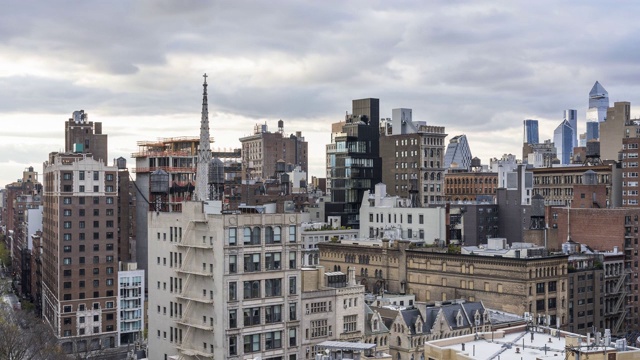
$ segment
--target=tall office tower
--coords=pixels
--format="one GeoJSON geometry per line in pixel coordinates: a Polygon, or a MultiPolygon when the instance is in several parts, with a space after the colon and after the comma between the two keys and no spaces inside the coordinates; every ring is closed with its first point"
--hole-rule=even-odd
{"type": "Polygon", "coordinates": [[[599,133],[599,122],[595,121],[588,121],[586,124],[586,141],[593,140],[598,140],[600,136],[599,133]]]}
{"type": "Polygon", "coordinates": [[[609,102],[608,93],[600,83],[596,81],[591,90],[589,94],[589,107],[587,111],[587,121],[593,121],[602,122],[607,119],[607,110],[609,106],[609,102]]]}
{"type": "Polygon", "coordinates": [[[106,163],[107,161],[107,135],[102,133],[102,122],[96,122],[88,121],[88,114],[82,110],[72,112],[72,117],[65,123],[65,152],[91,154],[94,159],[106,163]]]}
{"type": "Polygon", "coordinates": [[[577,147],[578,145],[578,139],[577,118],[577,110],[571,109],[566,109],[568,110],[564,110],[563,115],[564,120],[567,120],[571,126],[573,130],[574,136],[572,147],[577,147]]]}
{"type": "Polygon", "coordinates": [[[301,171],[305,173],[305,184],[307,181],[306,175],[308,172],[308,144],[303,136],[301,131],[296,131],[295,134],[286,135],[284,131],[284,120],[278,120],[278,131],[274,133],[269,131],[266,123],[262,125],[255,125],[253,134],[239,139],[242,144],[242,162],[244,169],[242,174],[244,179],[248,176],[252,179],[257,180],[267,179],[276,177],[276,172],[283,173],[282,169],[277,169],[276,166],[279,160],[283,160],[286,167],[285,171],[290,172],[292,168],[299,166],[301,171]]]}
{"type": "Polygon", "coordinates": [[[523,142],[529,144],[537,144],[539,143],[538,120],[528,119],[523,121],[524,129],[524,133],[523,142]]]}
{"type": "Polygon", "coordinates": [[[421,206],[445,202],[444,175],[444,142],[447,135],[443,126],[430,126],[424,121],[412,121],[412,109],[393,109],[391,123],[387,120],[384,133],[380,137],[380,154],[382,161],[382,168],[387,170],[382,173],[382,182],[387,185],[388,193],[394,195],[412,199],[412,205],[421,206]]]}
{"type": "Polygon", "coordinates": [[[62,345],[64,351],[69,353],[85,348],[118,346],[119,340],[117,323],[118,269],[118,252],[116,234],[118,230],[118,169],[83,153],[50,153],[48,161],[44,163],[44,190],[42,275],[43,318],[50,326],[62,345]]]}
{"type": "Polygon", "coordinates": [[[574,131],[570,124],[567,120],[563,120],[560,124],[554,131],[554,142],[556,149],[557,153],[557,157],[562,165],[570,164],[572,154],[574,137],[574,131]]]}
{"type": "Polygon", "coordinates": [[[448,171],[452,169],[459,169],[468,170],[471,165],[472,156],[466,135],[458,135],[451,139],[445,153],[444,160],[444,168],[448,171]]]}
{"type": "Polygon", "coordinates": [[[359,210],[364,192],[368,190],[373,190],[374,186],[381,181],[381,160],[379,154],[379,99],[367,98],[352,101],[352,114],[347,114],[344,123],[333,124],[331,144],[327,144],[327,176],[330,183],[331,199],[326,205],[326,216],[340,216],[342,226],[359,228],[359,210]]]}

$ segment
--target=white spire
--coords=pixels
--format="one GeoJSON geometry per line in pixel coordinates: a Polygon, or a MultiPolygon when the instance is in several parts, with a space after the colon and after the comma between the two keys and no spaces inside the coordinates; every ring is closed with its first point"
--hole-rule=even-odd
{"type": "Polygon", "coordinates": [[[197,153],[198,159],[196,177],[195,200],[200,201],[208,200],[208,186],[209,166],[211,158],[209,126],[208,113],[208,109],[206,73],[204,75],[202,112],[201,116],[200,137],[199,145],[197,153]]]}

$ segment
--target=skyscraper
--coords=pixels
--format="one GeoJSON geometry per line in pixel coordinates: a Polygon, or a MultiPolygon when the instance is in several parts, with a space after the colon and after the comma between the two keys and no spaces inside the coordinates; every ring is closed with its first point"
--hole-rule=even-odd
{"type": "Polygon", "coordinates": [[[445,153],[444,160],[444,167],[447,171],[452,168],[468,170],[471,165],[472,156],[466,136],[465,134],[453,137],[450,141],[445,153]]]}
{"type": "Polygon", "coordinates": [[[538,120],[528,119],[523,121],[524,129],[524,133],[523,142],[530,144],[535,144],[539,143],[538,120]]]}
{"type": "Polygon", "coordinates": [[[602,122],[606,120],[607,110],[609,106],[609,102],[608,93],[600,83],[596,81],[591,90],[589,94],[589,107],[587,113],[587,121],[593,121],[602,122]]]}
{"type": "Polygon", "coordinates": [[[573,148],[574,135],[574,131],[570,124],[567,120],[563,120],[560,124],[554,131],[554,142],[557,152],[557,157],[560,161],[561,164],[570,164],[573,148]]]}
{"type": "Polygon", "coordinates": [[[593,140],[598,140],[599,138],[599,122],[595,121],[588,121],[586,124],[586,130],[587,128],[586,135],[586,141],[593,140]]]}
{"type": "Polygon", "coordinates": [[[364,192],[368,190],[373,190],[374,186],[381,181],[381,160],[379,154],[379,99],[367,98],[352,101],[352,114],[347,114],[344,122],[333,124],[331,144],[327,144],[327,175],[331,190],[331,200],[326,205],[326,216],[341,216],[341,225],[355,228],[359,228],[359,210],[364,192]]]}
{"type": "Polygon", "coordinates": [[[578,139],[577,118],[577,110],[572,109],[568,109],[563,111],[563,119],[568,121],[573,130],[574,135],[573,138],[572,147],[577,147],[578,145],[578,139]]]}

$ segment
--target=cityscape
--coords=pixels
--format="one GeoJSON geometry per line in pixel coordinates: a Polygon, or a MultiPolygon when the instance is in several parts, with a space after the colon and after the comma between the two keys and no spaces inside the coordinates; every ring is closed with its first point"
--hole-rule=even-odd
{"type": "Polygon", "coordinates": [[[636,5],[554,4],[386,4],[355,1],[340,5],[297,3],[175,4],[171,2],[99,5],[89,2],[75,9],[55,1],[33,10],[12,2],[0,25],[0,81],[3,92],[0,156],[0,359],[305,360],[640,359],[640,331],[638,262],[640,114],[637,110],[636,51],[628,48],[637,31],[614,18],[631,20],[636,5]],[[561,19],[568,12],[608,34],[561,19]]]}

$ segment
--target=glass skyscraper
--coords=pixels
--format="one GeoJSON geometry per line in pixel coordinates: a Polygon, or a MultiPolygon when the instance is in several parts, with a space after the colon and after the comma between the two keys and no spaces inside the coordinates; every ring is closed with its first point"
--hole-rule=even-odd
{"type": "Polygon", "coordinates": [[[524,129],[524,133],[523,142],[530,144],[537,144],[539,143],[538,120],[528,119],[523,121],[524,129]]]}
{"type": "Polygon", "coordinates": [[[573,150],[574,131],[571,125],[567,120],[563,120],[561,124],[554,130],[554,144],[556,148],[557,157],[563,165],[570,164],[573,150]]]}

